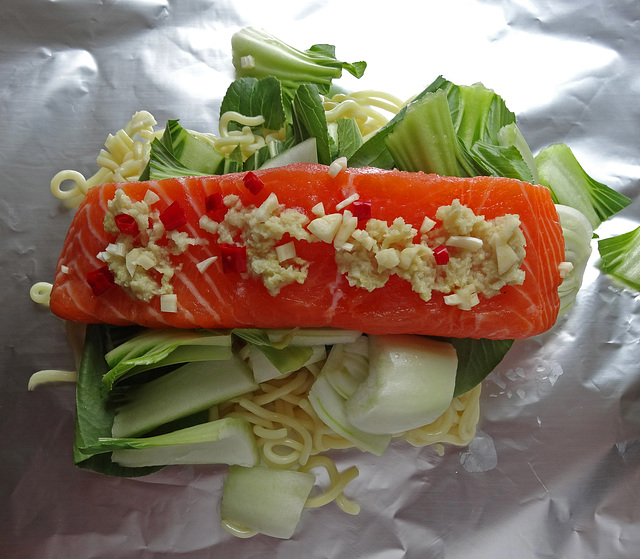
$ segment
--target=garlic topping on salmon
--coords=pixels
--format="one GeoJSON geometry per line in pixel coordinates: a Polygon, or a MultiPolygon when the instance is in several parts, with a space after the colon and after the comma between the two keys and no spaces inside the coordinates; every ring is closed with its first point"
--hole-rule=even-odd
{"type": "Polygon", "coordinates": [[[243,173],[105,185],[90,190],[74,217],[61,254],[49,305],[55,314],[69,320],[159,327],[202,328],[328,326],[378,333],[397,333],[502,339],[527,337],[548,329],[558,315],[559,266],[564,260],[564,242],[555,205],[546,188],[514,180],[486,177],[464,179],[377,169],[344,169],[333,178],[322,165],[300,164],[255,172],[250,182],[243,173]]]}
{"type": "MultiPolygon", "coordinates": [[[[279,243],[285,236],[305,242],[322,241],[334,244],[336,261],[340,272],[345,275],[350,285],[372,291],[385,285],[392,273],[407,281],[425,302],[431,298],[433,290],[449,295],[444,302],[467,310],[479,303],[478,294],[493,298],[504,285],[522,285],[525,272],[519,268],[525,256],[525,240],[519,228],[518,216],[510,214],[487,221],[455,199],[451,205],[439,207],[434,217],[424,216],[431,227],[417,239],[418,230],[398,216],[391,224],[377,219],[367,219],[364,228],[358,228],[358,220],[348,209],[319,217],[310,223],[306,214],[294,208],[285,208],[273,192],[260,205],[244,206],[238,195],[227,195],[222,199],[226,210],[220,222],[203,215],[199,223],[206,233],[217,236],[217,242],[246,248],[247,274],[260,279],[271,295],[276,296],[284,286],[294,282],[303,283],[309,272],[309,262],[297,256],[293,242],[286,243],[288,256],[283,258],[279,243]],[[432,254],[434,247],[447,247],[448,261],[440,266],[432,254]]],[[[108,207],[104,222],[106,232],[118,235],[118,239],[97,256],[108,264],[116,283],[138,299],[149,301],[151,297],[172,294],[171,279],[176,271],[171,263],[170,254],[180,254],[201,240],[191,239],[186,232],[165,231],[157,210],[152,210],[144,200],[134,203],[121,190],[117,190],[108,207]],[[133,217],[137,225],[138,247],[132,235],[123,235],[114,218],[123,214],[133,217]],[[153,269],[160,277],[159,283],[148,271],[153,269]],[[164,246],[157,242],[164,237],[170,241],[164,246]]]]}

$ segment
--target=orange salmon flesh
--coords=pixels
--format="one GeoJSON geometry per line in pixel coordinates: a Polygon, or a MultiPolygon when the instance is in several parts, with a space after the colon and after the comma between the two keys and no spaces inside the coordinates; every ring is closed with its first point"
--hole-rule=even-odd
{"type": "Polygon", "coordinates": [[[77,210],[63,245],[49,304],[54,315],[67,320],[86,323],[135,324],[147,327],[214,328],[254,327],[258,328],[333,327],[358,330],[369,334],[409,334],[496,339],[518,339],[540,334],[555,324],[559,309],[560,264],[564,259],[564,241],[556,209],[547,188],[511,179],[487,177],[461,178],[367,168],[346,169],[331,177],[327,166],[301,164],[254,172],[265,186],[254,195],[242,181],[245,173],[101,185],[91,188],[77,210]],[[371,203],[371,217],[391,224],[398,216],[418,230],[425,216],[435,219],[437,209],[456,200],[487,219],[517,213],[526,242],[526,254],[522,266],[525,273],[524,284],[504,286],[498,296],[483,298],[468,311],[445,303],[443,294],[434,291],[430,301],[423,301],[407,281],[393,274],[384,286],[371,291],[351,285],[338,269],[332,244],[321,242],[295,241],[297,254],[309,262],[307,281],[284,286],[276,296],[269,293],[260,279],[245,273],[224,273],[219,258],[202,273],[196,264],[221,253],[216,236],[199,227],[200,217],[206,214],[205,199],[212,194],[238,195],[245,206],[261,204],[273,191],[282,205],[299,210],[314,220],[313,207],[321,201],[328,213],[353,193],[371,203]],[[153,206],[161,211],[177,200],[188,221],[177,229],[204,241],[171,258],[176,271],[170,283],[177,298],[177,312],[161,312],[159,295],[146,302],[133,297],[117,285],[95,296],[86,275],[105,264],[96,257],[117,237],[105,231],[103,223],[108,203],[120,187],[132,201],[141,201],[149,189],[161,198],[153,206]]]}

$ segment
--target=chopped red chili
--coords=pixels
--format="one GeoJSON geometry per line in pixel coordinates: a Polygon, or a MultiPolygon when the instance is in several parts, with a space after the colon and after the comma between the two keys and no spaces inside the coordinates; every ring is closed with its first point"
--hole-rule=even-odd
{"type": "Polygon", "coordinates": [[[128,214],[122,213],[114,216],[115,223],[119,230],[122,234],[135,236],[139,234],[139,230],[137,222],[134,217],[128,214]]]}
{"type": "Polygon", "coordinates": [[[449,252],[446,246],[442,245],[434,249],[433,252],[435,259],[437,265],[446,265],[449,261],[449,252]]]}
{"type": "Polygon", "coordinates": [[[219,244],[221,252],[221,260],[224,273],[243,273],[247,271],[247,260],[246,247],[223,243],[219,244]]]}
{"type": "Polygon", "coordinates": [[[244,175],[243,180],[245,186],[253,195],[257,194],[261,191],[264,186],[263,181],[256,175],[252,172],[249,172],[244,175]]]}
{"type": "Polygon", "coordinates": [[[352,203],[352,212],[354,216],[360,221],[365,221],[371,218],[371,201],[363,201],[357,200],[352,203]]]}
{"type": "Polygon", "coordinates": [[[159,217],[163,224],[166,230],[173,230],[187,223],[187,217],[183,209],[177,201],[175,201],[170,205],[161,213],[159,217]]]}
{"type": "Polygon", "coordinates": [[[115,285],[114,276],[106,264],[100,268],[95,269],[88,272],[86,277],[87,281],[91,288],[94,295],[99,296],[115,285]]]}
{"type": "Polygon", "coordinates": [[[218,192],[207,196],[205,199],[205,207],[207,213],[214,212],[221,209],[224,209],[224,205],[222,193],[218,192]]]}

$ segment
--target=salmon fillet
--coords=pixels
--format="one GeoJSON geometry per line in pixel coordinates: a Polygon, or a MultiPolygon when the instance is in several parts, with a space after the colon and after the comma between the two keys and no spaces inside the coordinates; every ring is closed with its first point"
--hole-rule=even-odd
{"type": "Polygon", "coordinates": [[[51,312],[64,319],[85,323],[134,324],[149,327],[207,328],[257,327],[262,328],[307,327],[331,327],[354,329],[373,334],[402,333],[443,336],[500,339],[519,339],[542,333],[555,323],[559,308],[558,287],[561,282],[558,266],[564,259],[564,242],[559,220],[548,189],[512,179],[484,177],[459,178],[367,168],[343,170],[333,178],[326,166],[303,164],[254,172],[262,183],[260,191],[252,194],[243,180],[245,173],[101,185],[90,189],[72,221],[58,263],[50,304],[51,312]],[[203,230],[199,219],[207,213],[207,198],[218,193],[235,196],[245,206],[259,206],[274,192],[280,204],[306,215],[310,221],[317,217],[311,210],[321,201],[327,213],[334,212],[337,204],[353,195],[369,203],[371,218],[391,224],[399,216],[418,231],[426,216],[435,221],[438,208],[456,200],[488,220],[507,214],[518,215],[527,251],[521,266],[524,273],[523,284],[502,286],[498,295],[480,298],[469,310],[445,302],[446,293],[434,292],[427,301],[401,276],[392,273],[384,285],[372,290],[352,284],[336,265],[336,249],[331,243],[293,240],[297,256],[309,264],[306,280],[285,285],[274,295],[255,274],[224,271],[220,257],[202,272],[197,264],[222,253],[217,234],[203,230]],[[177,201],[187,221],[176,229],[197,241],[181,253],[169,257],[175,272],[169,284],[177,300],[176,312],[162,312],[159,295],[145,301],[133,296],[117,284],[96,296],[86,278],[91,271],[106,266],[98,257],[118,236],[105,231],[104,222],[108,204],[119,188],[134,202],[143,200],[150,190],[159,198],[152,207],[161,211],[177,201]]]}

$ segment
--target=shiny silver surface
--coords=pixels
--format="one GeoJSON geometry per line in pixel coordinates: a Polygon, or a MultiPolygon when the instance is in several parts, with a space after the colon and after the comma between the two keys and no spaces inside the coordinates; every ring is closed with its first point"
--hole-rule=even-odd
{"type": "Polygon", "coordinates": [[[74,168],[90,176],[107,135],[121,128],[136,110],[148,109],[162,126],[166,118],[179,118],[186,128],[216,132],[219,103],[233,75],[229,37],[244,25],[262,27],[301,49],[316,43],[334,43],[340,59],[370,63],[362,81],[345,77],[340,83],[349,89],[377,88],[407,99],[441,74],[458,83],[482,82],[503,96],[535,153],[552,142],[568,143],[589,174],[634,199],[634,203],[597,231],[602,238],[634,228],[640,223],[640,8],[638,0],[478,1],[372,3],[325,1],[256,2],[151,0],[4,0],[0,9],[0,283],[2,355],[0,373],[0,556],[10,558],[166,558],[247,557],[400,558],[638,558],[640,552],[640,298],[597,270],[595,251],[574,311],[544,335],[518,343],[484,385],[479,435],[467,449],[447,448],[445,454],[397,443],[381,459],[355,451],[335,453],[340,469],[356,464],[361,476],[348,487],[348,495],[362,505],[360,516],[350,517],[333,504],[305,512],[297,534],[290,542],[261,537],[237,540],[221,529],[217,512],[225,470],[216,467],[172,468],[142,479],[115,479],[76,469],[72,464],[74,394],[72,385],[27,392],[28,379],[37,369],[73,367],[61,322],[29,300],[29,289],[35,281],[50,281],[71,216],[49,192],[49,180],[59,169],[74,168]]]}

